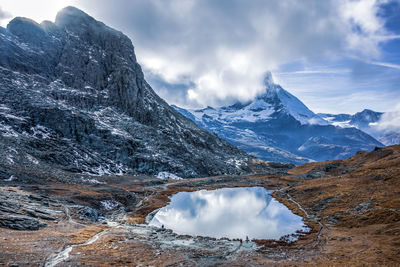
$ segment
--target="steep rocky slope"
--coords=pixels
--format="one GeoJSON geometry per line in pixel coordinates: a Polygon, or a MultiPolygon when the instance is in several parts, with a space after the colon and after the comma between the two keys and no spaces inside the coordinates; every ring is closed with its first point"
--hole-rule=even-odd
{"type": "Polygon", "coordinates": [[[379,142],[367,134],[355,128],[343,128],[334,126],[306,107],[300,100],[278,85],[273,82],[271,75],[267,74],[265,81],[265,92],[248,103],[237,103],[231,106],[216,108],[209,107],[201,110],[187,110],[173,106],[180,112],[201,126],[227,140],[247,152],[264,160],[280,161],[298,164],[314,161],[337,159],[343,159],[349,157],[359,150],[367,150],[372,149],[376,146],[384,146],[379,142]]]}
{"type": "Polygon", "coordinates": [[[40,24],[28,19],[18,17],[12,20],[5,29],[0,27],[0,179],[34,179],[41,173],[46,173],[45,177],[68,181],[81,178],[85,175],[116,175],[141,173],[155,175],[161,172],[168,172],[184,177],[206,176],[226,173],[235,174],[249,172],[247,162],[253,158],[232,145],[202,129],[173,109],[155,93],[145,80],[141,68],[136,59],[133,46],[129,38],[120,32],[110,28],[74,7],[67,7],[59,12],[54,23],[45,21],[40,24]]]}

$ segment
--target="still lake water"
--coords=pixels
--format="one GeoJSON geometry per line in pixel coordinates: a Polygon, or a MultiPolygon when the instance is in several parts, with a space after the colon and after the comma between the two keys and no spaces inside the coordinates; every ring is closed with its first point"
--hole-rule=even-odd
{"type": "Polygon", "coordinates": [[[262,187],[245,187],[241,188],[224,188],[210,191],[206,190],[202,190],[193,192],[180,192],[172,196],[170,204],[162,208],[158,211],[148,225],[159,227],[163,226],[168,229],[172,229],[175,233],[196,236],[203,236],[219,238],[226,237],[231,239],[238,238],[245,239],[247,235],[250,239],[273,239],[277,240],[286,235],[294,234],[298,230],[306,230],[307,228],[304,224],[301,217],[294,214],[284,205],[280,203],[269,195],[274,191],[269,191],[262,187]]]}

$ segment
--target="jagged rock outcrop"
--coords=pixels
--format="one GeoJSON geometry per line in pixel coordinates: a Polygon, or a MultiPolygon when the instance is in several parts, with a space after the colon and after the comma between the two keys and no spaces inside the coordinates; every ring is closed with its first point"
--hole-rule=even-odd
{"type": "Polygon", "coordinates": [[[25,18],[15,18],[8,24],[7,29],[0,28],[0,174],[3,180],[39,180],[45,172],[48,179],[57,179],[65,182],[81,178],[85,175],[148,174],[153,175],[163,171],[186,177],[244,173],[250,171],[247,163],[251,157],[218,137],[202,129],[173,109],[155,93],[145,80],[141,68],[136,59],[133,46],[129,38],[122,33],[106,26],[75,7],[67,7],[59,12],[54,23],[46,20],[40,24],[25,18]]]}

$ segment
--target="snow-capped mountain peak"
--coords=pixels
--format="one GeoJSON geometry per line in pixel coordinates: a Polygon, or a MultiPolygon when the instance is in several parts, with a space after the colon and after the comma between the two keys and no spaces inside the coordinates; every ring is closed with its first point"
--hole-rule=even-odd
{"type": "Polygon", "coordinates": [[[264,82],[265,88],[264,92],[253,100],[245,103],[238,102],[232,105],[219,108],[213,108],[208,106],[207,108],[191,111],[197,121],[200,121],[204,118],[211,117],[220,121],[239,122],[246,122],[267,121],[275,117],[279,114],[287,115],[298,121],[301,124],[311,124],[328,125],[329,123],[314,113],[303,104],[300,100],[277,84],[274,83],[271,73],[269,72],[265,75],[264,82]]]}
{"type": "Polygon", "coordinates": [[[230,106],[215,108],[208,107],[200,110],[187,110],[175,107],[182,114],[191,119],[197,124],[216,134],[249,153],[264,160],[285,161],[297,164],[318,160],[336,159],[348,157],[359,150],[372,148],[381,144],[370,136],[354,128],[344,129],[333,126],[327,121],[307,108],[299,99],[274,82],[271,74],[267,73],[264,80],[265,90],[253,100],[245,103],[238,102],[230,106]]]}
{"type": "Polygon", "coordinates": [[[254,102],[261,100],[270,105],[277,112],[285,112],[293,117],[302,124],[311,124],[328,125],[329,123],[314,113],[296,97],[283,88],[279,85],[274,83],[271,73],[269,71],[266,75],[264,79],[264,84],[266,87],[264,92],[256,98],[254,102]]]}
{"type": "Polygon", "coordinates": [[[264,77],[264,84],[266,88],[269,88],[273,86],[274,85],[274,81],[272,75],[272,73],[271,72],[267,72],[264,77]]]}

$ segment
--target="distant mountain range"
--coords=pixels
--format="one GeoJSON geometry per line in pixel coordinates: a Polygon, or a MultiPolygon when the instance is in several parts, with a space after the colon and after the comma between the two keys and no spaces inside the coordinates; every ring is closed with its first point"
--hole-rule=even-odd
{"type": "Polygon", "coordinates": [[[297,98],[279,85],[274,83],[270,73],[265,76],[265,91],[252,101],[245,103],[238,102],[234,105],[217,108],[208,107],[200,110],[188,110],[173,106],[177,110],[200,126],[216,134],[249,153],[264,160],[289,162],[299,164],[314,161],[342,159],[352,156],[356,151],[372,149],[376,146],[383,146],[383,144],[361,130],[354,128],[345,128],[333,125],[332,121],[325,120],[323,116],[314,113],[297,98]]]}
{"type": "Polygon", "coordinates": [[[318,115],[333,125],[338,126],[344,128],[354,127],[359,129],[369,134],[381,142],[385,145],[391,145],[400,144],[400,133],[395,132],[391,131],[383,131],[376,127],[376,125],[381,118],[384,113],[382,112],[376,112],[372,110],[366,109],[353,115],[347,114],[335,114],[319,113],[318,115]]]}

